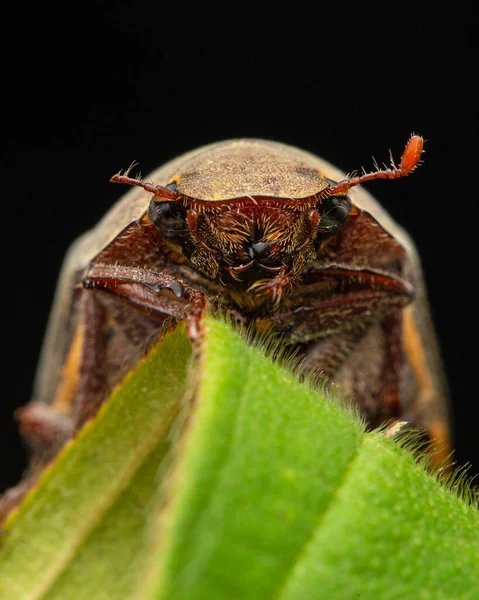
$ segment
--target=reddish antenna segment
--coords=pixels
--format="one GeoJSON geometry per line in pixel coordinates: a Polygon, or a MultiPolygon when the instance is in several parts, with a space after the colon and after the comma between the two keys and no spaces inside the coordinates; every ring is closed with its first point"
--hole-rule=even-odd
{"type": "Polygon", "coordinates": [[[165,187],[160,185],[155,185],[147,182],[139,178],[133,178],[129,177],[130,170],[138,163],[132,163],[123,175],[121,171],[111,177],[109,181],[113,183],[124,184],[141,187],[146,191],[155,195],[156,196],[171,200],[179,199],[180,194],[165,187]]]}
{"type": "Polygon", "coordinates": [[[384,179],[394,179],[408,175],[416,168],[420,160],[423,150],[424,141],[422,137],[418,135],[412,135],[406,146],[400,161],[399,167],[396,166],[391,158],[392,167],[387,169],[381,169],[355,177],[350,177],[339,182],[327,189],[328,194],[338,194],[343,193],[351,188],[367,181],[383,178],[384,179]]]}

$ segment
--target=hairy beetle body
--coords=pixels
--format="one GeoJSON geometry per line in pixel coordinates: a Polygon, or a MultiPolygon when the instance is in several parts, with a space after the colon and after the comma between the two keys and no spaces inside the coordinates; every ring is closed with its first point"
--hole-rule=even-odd
{"type": "MultiPolygon", "coordinates": [[[[94,414],[111,389],[147,350],[164,324],[188,318],[196,324],[190,330],[194,336],[206,305],[228,311],[240,322],[261,332],[272,331],[301,354],[305,371],[321,373],[357,403],[372,427],[398,417],[426,431],[446,453],[449,448],[445,387],[417,254],[409,237],[366,190],[359,188],[349,195],[348,188],[374,177],[371,173],[352,180],[325,161],[309,153],[279,143],[248,139],[221,142],[192,151],[162,166],[150,176],[151,184],[119,174],[111,180],[137,186],[126,194],[95,227],[76,242],[66,258],[39,365],[32,402],[19,413],[20,427],[33,450],[36,473],[59,449],[58,436],[66,438],[94,414]],[[52,429],[58,421],[56,444],[48,444],[40,433],[43,426],[52,429]],[[38,407],[49,407],[48,417],[38,407]]],[[[398,168],[378,172],[377,176],[392,178],[409,173],[418,162],[423,143],[413,136],[398,168]]]]}

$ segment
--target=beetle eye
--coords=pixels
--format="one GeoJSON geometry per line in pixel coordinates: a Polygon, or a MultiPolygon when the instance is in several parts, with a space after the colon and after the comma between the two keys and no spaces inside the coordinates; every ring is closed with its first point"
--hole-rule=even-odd
{"type": "Polygon", "coordinates": [[[326,234],[335,233],[344,226],[349,216],[351,209],[351,202],[347,196],[330,196],[324,200],[321,206],[321,219],[319,225],[319,231],[326,234]]]}
{"type": "Polygon", "coordinates": [[[176,201],[168,202],[158,202],[151,200],[148,213],[151,221],[159,232],[165,237],[169,239],[177,238],[182,235],[186,228],[185,219],[185,210],[183,206],[176,201]]]}

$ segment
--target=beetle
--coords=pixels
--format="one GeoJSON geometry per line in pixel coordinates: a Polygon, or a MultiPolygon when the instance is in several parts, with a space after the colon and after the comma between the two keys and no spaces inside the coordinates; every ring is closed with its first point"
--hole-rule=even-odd
{"type": "MultiPolygon", "coordinates": [[[[414,171],[423,153],[423,138],[414,134],[407,142],[400,164],[346,177],[329,163],[307,152],[280,143],[254,139],[229,140],[199,148],[169,162],[153,173],[148,181],[119,172],[110,181],[135,186],[106,215],[94,229],[78,239],[65,259],[39,365],[32,402],[16,412],[20,429],[32,452],[30,481],[84,422],[93,416],[116,383],[129,371],[168,325],[187,319],[192,341],[200,336],[203,311],[220,309],[257,332],[273,332],[302,357],[302,373],[317,372],[355,401],[372,428],[398,417],[424,431],[446,454],[450,447],[446,395],[438,349],[429,314],[418,257],[410,238],[367,191],[357,185],[379,178],[396,179],[414,171]]],[[[11,505],[28,485],[29,479],[9,496],[11,505]]]]}

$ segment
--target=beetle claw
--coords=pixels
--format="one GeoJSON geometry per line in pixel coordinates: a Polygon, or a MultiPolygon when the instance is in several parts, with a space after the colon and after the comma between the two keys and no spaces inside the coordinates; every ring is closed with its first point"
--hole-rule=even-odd
{"type": "Polygon", "coordinates": [[[276,308],[280,302],[284,291],[290,283],[290,278],[286,276],[281,276],[276,278],[264,280],[260,280],[254,283],[248,290],[259,295],[269,295],[271,304],[276,308]]]}
{"type": "Polygon", "coordinates": [[[153,292],[158,293],[163,289],[167,289],[171,291],[177,298],[181,298],[185,296],[185,289],[182,283],[178,281],[163,281],[150,284],[146,284],[153,292]]]}

